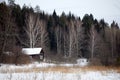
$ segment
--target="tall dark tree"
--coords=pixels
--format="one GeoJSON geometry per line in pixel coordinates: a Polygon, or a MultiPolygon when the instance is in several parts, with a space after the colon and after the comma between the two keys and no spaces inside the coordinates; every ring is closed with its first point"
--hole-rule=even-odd
{"type": "Polygon", "coordinates": [[[1,49],[0,47],[1,52],[0,57],[0,61],[3,61],[3,54],[1,54],[7,51],[12,51],[14,46],[15,46],[16,42],[16,38],[15,40],[16,34],[16,32],[17,28],[16,30],[16,25],[14,17],[12,17],[11,8],[8,8],[5,4],[1,3],[3,4],[0,4],[0,14],[1,12],[0,23],[1,30],[0,37],[1,35],[0,40],[0,45],[1,49]]]}
{"type": "Polygon", "coordinates": [[[92,14],[89,15],[87,14],[86,13],[82,20],[83,24],[84,28],[85,26],[86,32],[90,30],[90,28],[93,23],[93,21],[94,19],[92,14]]]}
{"type": "Polygon", "coordinates": [[[15,0],[8,0],[8,2],[10,6],[14,6],[15,4],[15,0]]]}
{"type": "Polygon", "coordinates": [[[101,19],[99,23],[100,27],[100,32],[101,36],[105,39],[105,27],[108,27],[108,24],[103,20],[105,19],[101,19]]]}
{"type": "Polygon", "coordinates": [[[40,7],[38,5],[36,6],[34,11],[38,13],[42,12],[40,11],[40,7]]]}
{"type": "Polygon", "coordinates": [[[51,50],[56,52],[57,48],[56,45],[57,47],[56,39],[55,38],[54,25],[55,25],[54,20],[52,16],[50,16],[47,23],[47,29],[50,41],[50,46],[51,50]]]}

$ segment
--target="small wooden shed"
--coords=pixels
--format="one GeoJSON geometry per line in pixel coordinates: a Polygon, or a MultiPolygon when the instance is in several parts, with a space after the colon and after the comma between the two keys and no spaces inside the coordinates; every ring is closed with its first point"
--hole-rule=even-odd
{"type": "Polygon", "coordinates": [[[42,48],[23,48],[22,50],[22,54],[23,53],[31,57],[32,60],[43,61],[44,59],[44,52],[42,48]]]}

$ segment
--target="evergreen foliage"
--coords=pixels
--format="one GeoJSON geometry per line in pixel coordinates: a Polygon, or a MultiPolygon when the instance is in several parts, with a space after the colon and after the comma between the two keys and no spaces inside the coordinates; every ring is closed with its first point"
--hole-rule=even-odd
{"type": "MultiPolygon", "coordinates": [[[[94,18],[92,14],[85,14],[82,20],[80,17],[77,17],[70,13],[67,15],[63,12],[59,17],[54,9],[52,16],[47,14],[46,14],[40,10],[39,6],[35,6],[37,7],[34,9],[25,5],[24,5],[22,9],[21,10],[20,6],[14,3],[14,0],[9,0],[9,5],[7,5],[4,3],[0,3],[0,52],[1,50],[0,54],[1,58],[3,53],[6,51],[11,51],[16,49],[11,49],[12,47],[14,48],[14,46],[25,47],[25,45],[21,43],[20,39],[26,40],[27,38],[26,34],[25,29],[26,26],[30,26],[26,23],[26,20],[29,20],[25,17],[29,16],[30,13],[34,14],[33,18],[34,20],[34,16],[37,16],[38,18],[39,24],[34,23],[34,26],[38,26],[38,27],[42,28],[40,32],[42,32],[43,29],[45,33],[41,33],[42,35],[40,40],[46,40],[45,43],[41,43],[43,42],[39,41],[38,45],[34,47],[44,47],[42,45],[48,45],[43,48],[47,51],[45,51],[46,53],[46,55],[52,55],[55,57],[59,57],[61,61],[61,59],[69,59],[74,60],[81,57],[85,57],[89,59],[91,58],[90,55],[91,55],[90,48],[89,48],[91,44],[90,42],[92,38],[91,37],[95,35],[99,36],[99,38],[95,38],[96,39],[100,39],[101,41],[96,40],[97,42],[101,42],[101,44],[99,43],[95,43],[99,48],[94,47],[95,58],[96,58],[100,59],[103,64],[108,64],[115,60],[113,59],[119,59],[117,60],[119,63],[120,53],[120,32],[118,24],[114,21],[113,22],[110,26],[102,19],[99,22],[98,20],[94,18]],[[95,28],[91,31],[93,31],[94,35],[90,33],[93,26],[95,28]],[[6,42],[9,41],[9,44],[6,42]],[[14,43],[12,42],[13,40],[14,42],[14,43]],[[15,36],[13,37],[10,36],[15,36]],[[2,48],[4,47],[5,49],[2,48]],[[44,39],[43,37],[44,35],[44,39]]],[[[32,25],[31,22],[27,22],[32,25]]],[[[53,58],[48,56],[47,58],[53,58]]],[[[2,59],[0,59],[1,63],[2,61],[1,62],[2,59]]],[[[32,22],[34,21],[32,20],[31,20],[32,22]]]]}

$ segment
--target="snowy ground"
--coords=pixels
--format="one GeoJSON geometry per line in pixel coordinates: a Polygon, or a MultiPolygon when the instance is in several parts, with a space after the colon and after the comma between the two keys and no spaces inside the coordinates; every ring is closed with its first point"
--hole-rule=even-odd
{"type": "Polygon", "coordinates": [[[95,70],[96,71],[88,70],[82,70],[82,68],[77,65],[73,64],[51,64],[45,63],[37,64],[39,63],[36,63],[32,64],[19,66],[11,65],[7,65],[1,64],[0,71],[0,80],[120,80],[120,73],[119,73],[115,70],[109,69],[111,70],[101,70],[103,71],[97,70],[99,71],[95,70]],[[76,66],[78,67],[75,67],[76,66]]]}

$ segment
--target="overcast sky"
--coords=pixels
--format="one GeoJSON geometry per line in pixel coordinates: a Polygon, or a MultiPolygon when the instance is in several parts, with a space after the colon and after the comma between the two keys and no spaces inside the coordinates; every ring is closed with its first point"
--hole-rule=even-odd
{"type": "Polygon", "coordinates": [[[32,5],[30,6],[35,7],[37,5],[39,5],[41,10],[44,10],[45,12],[51,14],[52,12],[53,14],[54,8],[59,16],[63,11],[67,14],[70,12],[77,16],[80,16],[82,18],[84,14],[88,13],[86,14],[88,14],[92,13],[94,17],[98,19],[99,21],[99,19],[103,19],[104,18],[106,22],[111,23],[114,19],[120,26],[120,0],[15,0],[15,3],[20,4],[20,6],[23,6],[24,4],[28,5],[32,5]]]}

